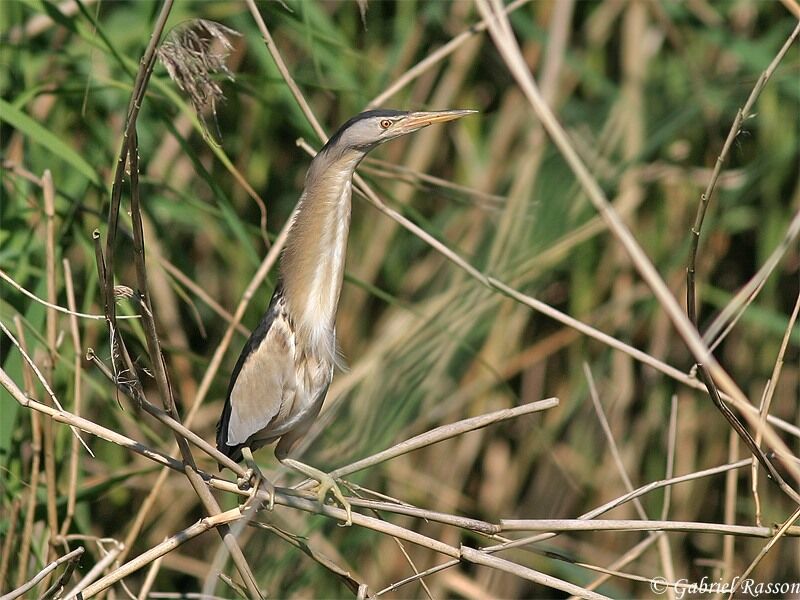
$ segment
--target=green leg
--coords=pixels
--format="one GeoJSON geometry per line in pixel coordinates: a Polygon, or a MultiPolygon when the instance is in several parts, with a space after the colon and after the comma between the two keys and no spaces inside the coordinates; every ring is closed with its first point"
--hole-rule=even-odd
{"type": "Polygon", "coordinates": [[[268,494],[268,509],[273,511],[274,505],[274,487],[270,481],[265,478],[254,459],[250,447],[243,447],[242,452],[245,462],[249,466],[244,477],[238,479],[237,484],[240,489],[250,488],[250,492],[248,500],[244,504],[242,510],[247,510],[256,497],[260,488],[263,488],[268,494]]]}
{"type": "Polygon", "coordinates": [[[319,482],[317,490],[317,494],[320,504],[324,504],[328,492],[330,491],[346,512],[346,526],[352,525],[352,515],[351,506],[340,491],[339,487],[331,476],[315,468],[295,460],[289,458],[285,458],[280,461],[285,465],[293,469],[306,476],[319,482]]]}

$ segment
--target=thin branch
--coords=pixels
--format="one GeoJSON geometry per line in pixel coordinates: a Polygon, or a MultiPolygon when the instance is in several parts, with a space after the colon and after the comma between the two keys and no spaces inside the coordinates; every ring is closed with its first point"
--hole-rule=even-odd
{"type": "Polygon", "coordinates": [[[745,581],[760,562],[772,548],[782,537],[786,536],[790,529],[799,529],[791,527],[800,517],[800,506],[794,512],[781,526],[778,530],[774,532],[774,535],[753,560],[740,577],[736,578],[736,583],[728,596],[728,600],[732,600],[736,592],[742,584],[745,581]]]}
{"type": "Polygon", "coordinates": [[[705,190],[701,196],[694,223],[691,229],[691,248],[689,262],[687,269],[687,313],[691,322],[697,325],[697,306],[695,286],[696,259],[698,251],[700,235],[706,212],[724,163],[735,140],[741,132],[741,128],[744,122],[751,117],[751,112],[761,92],[797,37],[800,33],[800,24],[799,22],[764,72],[760,76],[750,94],[743,107],[739,109],[725,141],[722,150],[718,156],[711,177],[705,190]]]}
{"type": "MultiPolygon", "coordinates": [[[[40,298],[22,286],[14,280],[0,268],[0,277],[24,295],[41,304],[49,308],[68,315],[76,316],[83,319],[102,320],[106,319],[105,315],[95,314],[90,314],[74,311],[56,304],[52,304],[47,301],[40,298]]],[[[119,319],[140,319],[139,315],[124,315],[116,317],[119,319]]]]}
{"type": "MultiPolygon", "coordinates": [[[[585,531],[661,531],[694,532],[762,538],[772,538],[776,533],[771,527],[744,526],[713,523],[649,520],[616,520],[580,519],[501,519],[499,524],[504,532],[517,531],[556,531],[560,532],[585,531]]],[[[800,537],[800,527],[789,527],[784,534],[794,537],[800,537]]]]}
{"type": "MultiPolygon", "coordinates": [[[[400,76],[395,79],[393,83],[377,96],[367,103],[365,110],[379,107],[398,92],[436,64],[444,59],[477,34],[486,30],[488,26],[487,19],[484,18],[471,26],[466,30],[454,37],[444,45],[430,53],[422,60],[400,76]]],[[[526,4],[531,0],[515,0],[503,8],[506,13],[511,13],[526,4]]]]}
{"type": "MultiPolygon", "coordinates": [[[[36,365],[32,359],[5,325],[0,320],[0,329],[11,341],[18,349],[23,358],[44,388],[54,405],[58,410],[63,412],[64,410],[44,376],[36,365]]],[[[73,427],[71,427],[73,433],[92,457],[95,457],[91,450],[83,440],[77,430],[73,427]]]]}
{"type": "Polygon", "coordinates": [[[150,448],[121,434],[64,410],[59,410],[31,399],[26,396],[4,370],[0,367],[0,383],[12,396],[22,406],[49,416],[54,420],[68,425],[72,428],[76,428],[133,451],[162,465],[183,472],[183,464],[158,450],[150,448]]]}
{"type": "Polygon", "coordinates": [[[174,550],[184,543],[196,537],[212,528],[218,528],[223,525],[239,519],[242,515],[238,508],[237,508],[211,516],[202,518],[196,523],[177,533],[118,568],[111,573],[85,588],[83,598],[89,598],[101,592],[120,580],[174,550]]]}
{"type": "MultiPolygon", "coordinates": [[[[622,481],[629,494],[634,491],[634,487],[627,472],[606,416],[601,403],[591,371],[588,364],[584,361],[582,365],[585,377],[588,383],[589,393],[594,408],[604,434],[615,465],[622,481]]],[[[638,498],[632,498],[636,512],[642,520],[647,518],[644,507],[638,498]]]]}
{"type": "MultiPolygon", "coordinates": [[[[583,520],[592,519],[613,509],[629,501],[635,497],[639,497],[657,489],[729,471],[747,466],[752,463],[752,459],[744,459],[737,462],[707,469],[668,479],[652,482],[641,487],[636,490],[606,503],[579,516],[578,519],[583,520]]],[[[496,546],[483,548],[487,551],[496,551],[525,546],[536,543],[555,537],[556,533],[549,532],[515,540],[496,546]]]]}
{"type": "MultiPolygon", "coordinates": [[[[597,416],[602,428],[613,459],[620,477],[629,493],[634,492],[634,487],[625,467],[602,404],[588,363],[583,362],[583,370],[588,384],[590,396],[597,416]]],[[[667,541],[663,536],[659,536],[659,550],[663,571],[668,578],[672,578],[674,571],[668,547],[661,540],[667,541]]],[[[647,515],[643,505],[638,498],[633,498],[634,508],[640,519],[647,519],[647,515]]],[[[657,536],[658,534],[652,532],[649,536],[657,536]]],[[[668,597],[673,598],[671,589],[668,597]]]]}
{"type": "MultiPolygon", "coordinates": [[[[234,316],[217,302],[200,286],[164,257],[158,257],[158,263],[165,271],[199,298],[210,308],[227,322],[232,324],[235,320],[234,316]]],[[[235,330],[247,337],[251,333],[240,323],[235,323],[235,330]]]]}
{"type": "MultiPolygon", "coordinates": [[[[42,176],[42,190],[45,221],[45,280],[48,304],[56,305],[57,295],[55,205],[55,191],[51,172],[46,169],[42,176]]],[[[58,512],[56,504],[59,493],[55,457],[55,434],[52,421],[47,420],[43,422],[44,463],[45,467],[47,520],[50,538],[54,538],[59,532],[58,512]]],[[[47,382],[51,400],[55,400],[55,396],[51,391],[56,361],[58,356],[57,343],[58,312],[48,308],[45,312],[45,338],[47,351],[43,366],[43,381],[47,382]]],[[[50,560],[55,554],[55,549],[51,544],[45,551],[45,560],[50,560]]],[[[49,588],[49,576],[44,579],[43,586],[49,588]]]]}
{"type": "Polygon", "coordinates": [[[104,292],[104,310],[110,329],[112,353],[116,345],[117,330],[115,305],[113,300],[114,272],[114,246],[117,230],[125,168],[130,156],[130,138],[135,135],[136,122],[142,102],[156,59],[156,51],[174,0],[165,0],[153,29],[150,40],[140,63],[126,115],[125,127],[120,150],[115,169],[107,226],[106,245],[102,269],[98,263],[98,273],[104,292]]]}
{"type": "Polygon", "coordinates": [[[535,583],[592,600],[609,600],[608,597],[534,570],[498,557],[490,555],[475,549],[462,545],[461,549],[462,557],[467,561],[506,572],[535,583]]]}
{"type": "Polygon", "coordinates": [[[323,143],[328,139],[324,130],[314,115],[309,105],[290,73],[258,9],[254,0],[246,0],[246,3],[254,19],[269,52],[284,81],[315,132],[323,143]]]}
{"type": "Polygon", "coordinates": [[[27,592],[31,590],[46,578],[50,576],[58,567],[65,563],[77,562],[84,552],[84,547],[79,547],[74,550],[50,563],[46,566],[32,579],[20,587],[0,597],[0,600],[13,600],[22,596],[27,592]]]}
{"type": "Polygon", "coordinates": [[[500,422],[524,415],[549,409],[559,405],[558,398],[550,398],[544,400],[533,402],[520,406],[491,412],[438,427],[394,445],[387,449],[335,470],[330,473],[333,478],[343,477],[402,455],[456,436],[500,422]]]}
{"type": "Polygon", "coordinates": [[[106,550],[102,544],[97,544],[101,553],[104,553],[101,559],[96,562],[89,571],[65,596],[65,598],[70,598],[74,597],[88,586],[99,577],[116,561],[124,546],[116,540],[112,540],[114,547],[110,550],[106,550]]]}
{"type": "MultiPolygon", "coordinates": [[[[691,229],[691,248],[689,262],[687,269],[687,317],[696,329],[698,324],[695,274],[700,235],[706,212],[724,162],[745,120],[750,118],[750,112],[764,87],[800,32],[799,22],[791,34],[765,71],[760,75],[743,108],[739,109],[720,153],[705,191],[701,196],[694,224],[691,229]]],[[[722,400],[712,375],[702,361],[698,360],[696,366],[700,378],[706,386],[710,397],[715,405],[767,472],[767,477],[775,483],[799,504],[800,496],[793,491],[783,479],[764,452],[750,433],[722,400]]],[[[757,429],[757,436],[760,438],[763,427],[757,429]]]]}
{"type": "Polygon", "coordinates": [[[769,276],[779,263],[784,254],[793,247],[795,240],[800,232],[800,210],[798,210],[792,219],[782,239],[758,271],[736,294],[708,327],[703,335],[703,339],[710,347],[712,351],[730,332],[746,309],[754,300],[765,284],[769,276]]]}

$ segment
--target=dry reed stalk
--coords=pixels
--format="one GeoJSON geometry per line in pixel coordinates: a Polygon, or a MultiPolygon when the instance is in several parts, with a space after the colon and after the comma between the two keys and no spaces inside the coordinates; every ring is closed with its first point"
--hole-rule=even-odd
{"type": "MultiPolygon", "coordinates": [[[[232,340],[235,329],[239,323],[253,296],[274,265],[285,243],[291,220],[290,218],[282,229],[242,295],[241,299],[234,313],[234,319],[227,327],[222,339],[217,346],[201,381],[195,400],[186,416],[185,423],[186,428],[191,426],[210,389],[225,354],[232,340]]],[[[139,535],[147,515],[152,508],[166,480],[168,470],[162,470],[147,497],[141,506],[127,535],[125,541],[126,548],[129,548],[139,535]]],[[[123,552],[123,559],[127,555],[123,552]]]]}
{"type": "MultiPolygon", "coordinates": [[[[44,170],[41,183],[45,221],[45,259],[47,300],[50,305],[55,305],[57,301],[56,261],[55,238],[56,233],[55,216],[55,193],[52,176],[50,170],[44,170]]],[[[47,494],[47,520],[51,544],[48,546],[45,560],[49,562],[54,559],[55,553],[52,541],[59,531],[58,517],[56,504],[59,494],[55,460],[55,434],[51,420],[45,420],[43,424],[45,477],[47,494]]],[[[44,362],[43,372],[45,380],[52,388],[54,371],[58,352],[56,346],[57,342],[58,312],[49,308],[46,312],[46,341],[47,357],[44,362]]],[[[42,584],[46,590],[49,586],[49,575],[44,577],[42,584]]]]}
{"type": "MultiPolygon", "coordinates": [[[[607,223],[612,232],[625,249],[641,276],[647,283],[698,363],[707,365],[710,375],[731,398],[732,403],[757,431],[762,431],[768,442],[776,451],[790,453],[784,442],[768,427],[761,427],[756,417],[748,410],[749,404],[745,396],[736,383],[711,354],[695,328],[687,318],[650,260],[642,250],[632,234],[609,203],[603,191],[582,162],[565,132],[543,99],[523,60],[509,23],[496,0],[491,5],[485,0],[478,0],[479,9],[487,18],[494,13],[499,18],[490,24],[489,30],[510,71],[524,92],[532,107],[595,207],[607,223]]],[[[776,482],[784,493],[800,504],[800,496],[781,479],[775,478],[776,482]]],[[[800,469],[791,462],[783,462],[786,468],[796,480],[800,482],[800,469]]],[[[787,41],[788,45],[800,32],[800,24],[787,41]]]]}
{"type": "MultiPolygon", "coordinates": [[[[76,305],[71,267],[68,259],[64,258],[62,263],[68,306],[71,312],[69,321],[70,325],[70,331],[73,347],[73,367],[74,371],[73,386],[73,411],[76,416],[81,416],[82,400],[82,350],[79,327],[76,312],[76,305]]],[[[69,530],[74,516],[77,488],[79,451],[77,438],[73,437],[71,441],[70,451],[69,476],[66,513],[59,532],[60,537],[65,536],[69,530]]]]}
{"type": "MultiPolygon", "coordinates": [[[[16,588],[22,587],[27,577],[28,565],[31,548],[33,527],[37,492],[39,486],[41,454],[43,449],[42,442],[42,428],[37,412],[31,412],[31,429],[32,433],[31,446],[32,453],[30,475],[30,484],[20,547],[19,559],[17,563],[17,571],[16,588]]],[[[28,362],[23,370],[23,378],[26,394],[32,398],[36,398],[31,366],[28,362]]],[[[21,320],[16,316],[15,321],[20,348],[27,353],[27,346],[21,320]]]]}
{"type": "MultiPolygon", "coordinates": [[[[22,498],[15,498],[11,504],[10,510],[6,512],[7,528],[4,537],[2,549],[2,554],[0,554],[0,589],[6,589],[6,580],[9,573],[9,568],[12,551],[12,547],[16,539],[16,530],[19,517],[20,509],[22,505],[22,498]]],[[[17,569],[22,568],[18,564],[17,569]]]]}
{"type": "MultiPolygon", "coordinates": [[[[599,397],[594,379],[588,364],[583,362],[583,370],[588,384],[590,397],[601,426],[618,473],[629,493],[634,492],[634,487],[629,476],[599,397]]],[[[666,537],[660,536],[658,542],[662,571],[669,580],[674,580],[674,565],[666,537]]],[[[633,502],[636,512],[641,520],[647,520],[647,515],[643,505],[638,498],[633,498],[633,502]]],[[[670,600],[674,600],[674,595],[671,589],[667,591],[670,600]]]]}
{"type": "MultiPolygon", "coordinates": [[[[122,145],[116,167],[109,211],[105,253],[98,253],[98,273],[104,289],[104,307],[111,339],[112,364],[117,347],[126,363],[132,377],[136,374],[116,325],[116,314],[113,297],[114,283],[114,253],[121,200],[123,177],[128,165],[130,177],[131,209],[133,224],[135,265],[140,297],[139,304],[146,334],[147,347],[160,396],[167,412],[176,421],[178,417],[161,350],[150,298],[145,261],[141,210],[139,204],[138,162],[139,158],[136,125],[138,115],[155,62],[158,45],[172,6],[172,0],[165,0],[140,64],[127,113],[122,145]]],[[[174,433],[184,462],[184,473],[208,514],[213,517],[221,512],[220,507],[197,473],[188,443],[184,437],[174,433]]],[[[222,523],[217,528],[251,596],[258,598],[262,597],[246,559],[234,537],[230,533],[226,525],[222,523]]],[[[135,388],[141,389],[141,383],[134,381],[135,388]]]]}
{"type": "MultiPolygon", "coordinates": [[[[46,583],[60,565],[67,563],[68,565],[65,574],[67,579],[72,572],[84,551],[84,547],[79,547],[59,558],[54,560],[37,573],[31,580],[8,593],[0,597],[0,600],[14,600],[24,595],[39,585],[46,583]]],[[[63,587],[60,578],[57,584],[57,588],[53,590],[47,590],[38,596],[43,599],[49,597],[63,587]]]]}
{"type": "MultiPolygon", "coordinates": [[[[396,211],[385,205],[381,199],[367,188],[363,190],[356,188],[357,192],[363,193],[365,198],[382,212],[399,223],[472,277],[487,287],[495,289],[523,304],[609,346],[627,354],[639,361],[694,389],[705,390],[705,386],[695,378],[612,336],[602,332],[564,313],[537,299],[522,293],[491,276],[486,276],[452,250],[396,211]]],[[[771,424],[800,438],[800,428],[769,414],[766,421],[771,424]]],[[[757,413],[758,409],[748,403],[743,406],[736,404],[744,412],[757,413]]],[[[793,239],[799,229],[792,227],[787,239],[793,239]]],[[[736,402],[734,398],[722,392],[722,398],[732,402],[736,402]]],[[[312,148],[303,142],[304,149],[313,154],[312,148]]],[[[800,226],[800,212],[796,223],[800,226]]],[[[363,182],[357,174],[354,179],[363,182]]]]}

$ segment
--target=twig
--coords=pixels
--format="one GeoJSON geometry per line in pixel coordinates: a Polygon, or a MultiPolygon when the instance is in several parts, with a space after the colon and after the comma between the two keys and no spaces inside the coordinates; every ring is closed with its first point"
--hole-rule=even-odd
{"type": "Polygon", "coordinates": [[[114,382],[113,375],[106,365],[99,359],[92,349],[88,349],[87,357],[111,382],[116,384],[120,390],[127,394],[137,405],[163,423],[175,433],[186,439],[219,463],[227,467],[239,476],[243,476],[246,470],[222,453],[204,439],[173,418],[164,410],[151,403],[139,388],[132,388],[118,381],[114,382]]]}
{"type": "MultiPolygon", "coordinates": [[[[677,445],[678,425],[678,399],[676,395],[671,396],[670,417],[668,435],[667,462],[665,470],[665,476],[666,480],[672,479],[674,472],[675,456],[677,445]]],[[[661,514],[661,519],[666,520],[668,516],[671,502],[671,493],[672,489],[669,485],[665,490],[661,514]]],[[[729,472],[733,472],[732,468],[729,472]]]]}
{"type": "MultiPolygon", "coordinates": [[[[504,532],[517,531],[651,531],[697,532],[761,538],[772,538],[776,532],[770,527],[744,526],[713,523],[649,520],[612,520],[590,519],[501,519],[499,524],[504,532]]],[[[793,527],[786,530],[786,535],[796,537],[800,536],[800,527],[793,527]]]]}
{"type": "MultiPolygon", "coordinates": [[[[357,513],[352,513],[353,523],[430,549],[456,559],[453,564],[457,564],[461,560],[489,566],[550,587],[571,593],[580,593],[583,597],[594,598],[606,598],[592,593],[586,596],[586,590],[562,580],[543,574],[499,558],[489,556],[486,552],[463,545],[458,548],[385,521],[357,513]]],[[[298,497],[287,496],[283,498],[288,506],[309,512],[323,514],[336,518],[345,518],[345,510],[298,497]]],[[[267,496],[262,491],[259,495],[267,496]]]]}
{"type": "Polygon", "coordinates": [[[137,600],[147,600],[147,598],[152,597],[150,593],[163,563],[163,557],[160,557],[151,563],[150,567],[140,588],[137,600]]]}
{"type": "MultiPolygon", "coordinates": [[[[754,517],[755,523],[760,526],[762,524],[761,517],[761,505],[760,496],[758,490],[758,467],[760,463],[754,460],[750,470],[751,472],[751,482],[750,480],[751,493],[753,497],[754,517]]],[[[767,388],[769,385],[769,381],[768,381],[761,398],[759,406],[759,410],[761,411],[762,420],[768,413],[764,412],[763,410],[767,388]]],[[[758,435],[756,439],[758,444],[762,443],[758,435]]]]}
{"type": "Polygon", "coordinates": [[[335,470],[330,473],[333,478],[343,477],[413,451],[465,433],[520,416],[549,409],[557,406],[559,402],[556,397],[539,401],[508,409],[503,409],[441,426],[399,443],[385,450],[335,470]]]}
{"type": "MultiPolygon", "coordinates": [[[[354,506],[409,516],[422,520],[436,522],[465,529],[489,536],[497,534],[501,529],[498,525],[466,517],[419,508],[405,504],[382,502],[349,496],[348,501],[354,506]]],[[[275,504],[289,506],[294,498],[311,499],[316,497],[312,494],[276,487],[275,504]]],[[[236,483],[213,476],[208,479],[208,484],[215,489],[247,497],[249,492],[239,489],[236,483]]],[[[260,501],[265,501],[269,498],[265,492],[260,492],[256,497],[260,501]]]]}
{"type": "MultiPolygon", "coordinates": [[[[181,284],[187,288],[205,303],[211,309],[229,323],[235,322],[234,316],[213,299],[204,289],[187,276],[168,260],[163,257],[159,257],[159,264],[164,270],[181,284]]],[[[235,325],[235,330],[247,337],[250,333],[240,322],[235,325]]]]}
{"type": "MultiPolygon", "coordinates": [[[[599,398],[591,371],[587,363],[584,361],[582,366],[588,385],[590,398],[603,431],[610,451],[618,472],[629,494],[634,491],[634,487],[631,481],[623,462],[606,416],[599,398]]],[[[641,519],[647,519],[646,514],[643,506],[638,498],[632,498],[635,509],[641,519]]]]}
{"type": "Polygon", "coordinates": [[[56,409],[27,397],[1,367],[0,370],[0,383],[12,396],[22,406],[49,416],[54,420],[68,425],[72,428],[76,428],[133,451],[162,465],[179,471],[183,471],[182,463],[159,451],[148,447],[116,432],[86,419],[72,414],[67,411],[56,409]]]}
{"type": "Polygon", "coordinates": [[[758,271],[736,294],[708,327],[703,335],[703,339],[710,347],[711,351],[727,336],[751,302],[753,302],[770,275],[786,252],[791,248],[800,231],[800,210],[798,210],[792,219],[782,239],[758,271]]]}
{"type": "Polygon", "coordinates": [[[76,568],[80,558],[77,558],[68,562],[66,567],[54,584],[41,595],[40,600],[50,600],[53,598],[60,598],[67,582],[68,582],[76,568]]]}
{"type": "MultiPolygon", "coordinates": [[[[751,464],[752,459],[744,459],[740,461],[664,480],[652,482],[618,498],[608,502],[579,516],[580,520],[592,519],[613,509],[629,501],[634,497],[638,497],[657,489],[740,468],[751,464]]],[[[487,551],[497,551],[520,547],[550,539],[558,534],[549,532],[515,540],[492,547],[483,548],[487,551]]]]}
{"type": "MultiPolygon", "coordinates": [[[[725,478],[723,518],[726,524],[736,523],[736,503],[738,495],[738,480],[737,473],[732,470],[727,473],[725,478]]],[[[723,540],[723,580],[729,581],[728,577],[732,575],[735,554],[734,554],[736,538],[732,536],[726,536],[723,540]]],[[[733,461],[739,454],[739,444],[740,438],[730,429],[728,435],[728,460],[733,461]]],[[[753,459],[750,469],[755,469],[759,462],[753,459]]],[[[668,576],[667,579],[674,580],[673,576],[668,576]]],[[[755,523],[760,526],[760,522],[755,523]]]]}
{"type": "MultiPolygon", "coordinates": [[[[583,370],[587,381],[592,402],[618,472],[629,493],[633,492],[634,488],[624,464],[600,400],[592,374],[588,364],[583,361],[583,370]]],[[[669,547],[660,542],[659,548],[663,571],[669,579],[673,579],[674,571],[669,551],[669,547]]],[[[640,519],[647,520],[647,515],[643,505],[638,498],[633,498],[634,507],[640,519]]],[[[669,597],[673,598],[672,590],[669,590],[669,597]]]]}
{"type": "MultiPolygon", "coordinates": [[[[38,297],[15,281],[4,271],[0,268],[0,277],[7,282],[13,287],[26,296],[39,303],[49,308],[65,314],[72,315],[85,319],[102,320],[106,319],[105,315],[95,314],[90,314],[73,311],[56,304],[52,304],[38,297]]],[[[140,315],[123,315],[116,317],[119,319],[139,319],[140,315]]]]}
{"type": "Polygon", "coordinates": [[[491,567],[498,570],[510,573],[532,582],[592,600],[609,600],[608,597],[534,570],[498,557],[461,545],[462,557],[468,561],[473,563],[491,567]]]}
{"type": "MultiPolygon", "coordinates": [[[[468,40],[479,33],[486,30],[488,26],[487,20],[484,18],[453,38],[444,45],[429,54],[422,60],[400,76],[388,87],[377,96],[367,103],[366,109],[376,108],[382,105],[390,98],[433,66],[451,54],[468,40]]],[[[512,13],[531,0],[515,0],[503,8],[506,13],[512,13]]]]}
{"type": "MultiPolygon", "coordinates": [[[[687,269],[687,316],[696,329],[698,325],[695,279],[696,263],[701,229],[707,209],[723,165],[744,121],[750,117],[750,112],[764,87],[793,42],[800,32],[800,22],[791,34],[765,71],[761,74],[743,107],[737,111],[736,117],[717,160],[709,182],[701,197],[694,223],[691,229],[691,248],[689,262],[687,269]]],[[[698,360],[696,366],[699,376],[707,388],[712,401],[767,472],[767,477],[775,482],[785,492],[791,489],[784,481],[754,438],[722,400],[712,375],[702,361],[698,360]]],[[[796,502],[800,503],[800,495],[788,493],[796,502]]],[[[763,427],[756,430],[759,438],[763,427]]]]}
{"type": "MultiPolygon", "coordinates": [[[[760,419],[763,424],[769,414],[772,400],[776,388],[781,375],[785,354],[788,347],[792,332],[800,311],[800,294],[798,294],[783,337],[772,373],[766,385],[760,408],[760,419]]],[[[757,473],[756,466],[754,463],[753,470],[753,487],[755,491],[757,479],[757,473]]],[[[759,446],[761,443],[761,430],[757,430],[755,442],[759,446]]],[[[760,516],[757,512],[757,523],[760,516]]],[[[758,501],[756,505],[758,508],[758,501]]]]}
{"type": "Polygon", "coordinates": [[[77,562],[84,552],[84,547],[79,547],[74,550],[50,563],[46,566],[32,579],[23,585],[5,595],[0,596],[0,600],[13,600],[22,596],[27,592],[31,590],[46,578],[50,576],[59,566],[65,563],[77,562]]]}
{"type": "Polygon", "coordinates": [[[111,573],[85,588],[83,598],[89,598],[108,588],[125,577],[149,564],[158,558],[172,551],[187,541],[213,528],[218,528],[223,525],[242,517],[238,507],[225,512],[221,512],[216,515],[202,518],[196,523],[175,534],[159,544],[116,569],[111,573]]]}
{"type": "Polygon", "coordinates": [[[97,544],[100,548],[101,552],[107,552],[89,571],[65,596],[65,598],[71,598],[77,596],[78,593],[85,589],[94,581],[110,566],[114,563],[123,549],[123,545],[115,540],[114,541],[115,546],[110,551],[106,551],[102,544],[97,544]]]}
{"type": "Polygon", "coordinates": [[[312,127],[322,142],[327,141],[327,136],[291,75],[280,53],[277,48],[271,35],[256,5],[254,0],[246,0],[247,5],[261,34],[269,52],[274,62],[290,91],[312,127]]]}
{"type": "Polygon", "coordinates": [[[800,518],[800,506],[794,512],[782,525],[774,534],[772,538],[761,550],[757,556],[753,560],[741,576],[737,578],[736,583],[728,596],[728,600],[732,600],[736,592],[744,581],[745,581],[760,562],[778,541],[791,529],[793,524],[800,518]]]}
{"type": "MultiPolygon", "coordinates": [[[[11,332],[7,328],[0,320],[0,330],[7,336],[20,352],[23,358],[44,388],[54,405],[58,410],[63,412],[64,410],[44,376],[35,364],[27,352],[20,344],[11,332]]],[[[73,433],[92,457],[94,457],[93,453],[82,439],[76,429],[71,427],[73,433]]]]}
{"type": "Polygon", "coordinates": [[[722,150],[718,156],[711,177],[705,190],[701,197],[694,223],[691,229],[692,236],[689,263],[687,270],[687,314],[692,323],[697,324],[697,310],[695,284],[696,261],[701,230],[707,209],[723,165],[732,146],[741,131],[741,126],[751,115],[751,111],[764,87],[800,32],[799,22],[786,41],[766,69],[760,76],[750,94],[743,107],[739,109],[725,141],[722,150]]]}
{"type": "Polygon", "coordinates": [[[318,564],[333,574],[338,578],[353,592],[357,593],[360,588],[366,584],[359,581],[348,571],[339,566],[326,556],[317,551],[306,542],[303,537],[291,534],[284,531],[273,525],[263,523],[256,521],[248,522],[248,525],[268,531],[299,550],[308,556],[318,564]]]}
{"type": "Polygon", "coordinates": [[[156,51],[174,0],[164,0],[160,13],[156,21],[150,40],[140,63],[126,115],[122,144],[116,164],[109,209],[106,238],[106,246],[101,269],[98,263],[98,274],[104,290],[104,310],[110,329],[112,354],[115,347],[117,334],[116,315],[113,295],[114,277],[114,244],[116,237],[121,200],[122,188],[126,165],[130,156],[130,138],[135,134],[136,122],[149,79],[152,73],[156,58],[156,51]]]}

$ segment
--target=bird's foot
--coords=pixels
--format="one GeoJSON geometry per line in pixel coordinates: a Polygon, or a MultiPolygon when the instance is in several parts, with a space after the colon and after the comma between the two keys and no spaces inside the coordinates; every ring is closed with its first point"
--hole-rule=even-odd
{"type": "Polygon", "coordinates": [[[346,513],[346,517],[345,526],[352,526],[352,512],[350,504],[343,495],[338,485],[331,476],[323,473],[324,476],[318,479],[319,484],[317,488],[317,497],[320,504],[325,504],[325,498],[330,491],[340,504],[346,513]]]}
{"type": "Polygon", "coordinates": [[[248,468],[245,472],[243,476],[237,478],[237,485],[238,489],[244,491],[256,486],[252,484],[257,481],[256,471],[252,468],[248,468]]]}
{"type": "Polygon", "coordinates": [[[240,490],[249,490],[248,498],[241,507],[241,511],[244,512],[256,501],[260,490],[266,491],[268,496],[267,507],[270,511],[274,509],[275,490],[274,486],[263,474],[254,460],[249,448],[243,449],[243,454],[248,467],[243,477],[237,478],[237,485],[240,490]]]}
{"type": "Polygon", "coordinates": [[[353,522],[351,505],[347,499],[345,498],[333,477],[315,468],[291,459],[283,459],[282,463],[290,467],[308,477],[317,481],[318,485],[316,489],[318,501],[323,505],[328,494],[330,492],[346,512],[345,526],[351,526],[353,522]]]}

